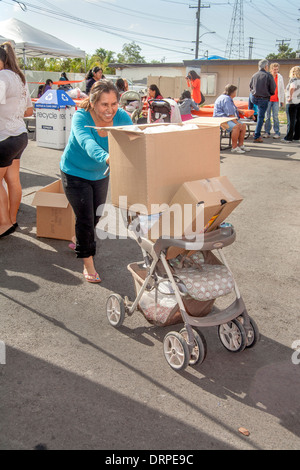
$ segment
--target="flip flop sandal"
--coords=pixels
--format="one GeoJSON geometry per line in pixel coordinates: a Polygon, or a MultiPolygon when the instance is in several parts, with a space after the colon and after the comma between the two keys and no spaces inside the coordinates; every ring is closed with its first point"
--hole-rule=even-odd
{"type": "Polygon", "coordinates": [[[88,274],[87,272],[83,272],[83,274],[87,282],[94,283],[100,283],[101,281],[101,280],[98,273],[92,274],[88,274]]]}
{"type": "Polygon", "coordinates": [[[70,249],[74,251],[76,247],[77,246],[73,243],[70,243],[68,246],[70,249]]]}

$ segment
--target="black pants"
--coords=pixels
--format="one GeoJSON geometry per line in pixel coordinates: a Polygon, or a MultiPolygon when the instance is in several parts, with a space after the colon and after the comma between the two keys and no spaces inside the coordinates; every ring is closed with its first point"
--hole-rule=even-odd
{"type": "Polygon", "coordinates": [[[109,178],[93,181],[69,175],[61,171],[63,187],[67,198],[74,211],[76,223],[75,227],[76,239],[76,247],[75,251],[78,258],[87,258],[95,255],[96,251],[95,228],[100,218],[99,212],[96,216],[97,210],[106,200],[108,188],[109,178]]]}
{"type": "Polygon", "coordinates": [[[285,140],[289,141],[298,140],[300,139],[300,104],[287,104],[286,106],[287,122],[287,135],[285,136],[285,140]]]}

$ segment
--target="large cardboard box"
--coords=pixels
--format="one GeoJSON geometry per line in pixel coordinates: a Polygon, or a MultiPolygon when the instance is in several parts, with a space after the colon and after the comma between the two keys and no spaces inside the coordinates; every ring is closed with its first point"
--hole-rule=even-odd
{"type": "Polygon", "coordinates": [[[75,218],[74,213],[64,193],[61,180],[59,180],[37,191],[33,200],[32,205],[37,207],[37,236],[40,237],[50,238],[66,240],[72,240],[72,238],[75,234],[75,218]]]}
{"type": "MultiPolygon", "coordinates": [[[[109,132],[110,177],[111,181],[111,200],[113,205],[123,208],[130,208],[133,204],[138,212],[145,214],[156,213],[152,205],[169,203],[181,184],[191,180],[215,177],[220,175],[220,123],[229,120],[216,118],[209,124],[197,123],[197,129],[172,132],[165,132],[154,134],[145,134],[139,131],[134,131],[132,126],[106,128],[109,132]]],[[[149,126],[138,126],[142,129],[149,126]]],[[[177,126],[185,126],[184,123],[177,126]]]]}
{"type": "Polygon", "coordinates": [[[234,187],[226,176],[222,176],[187,182],[183,183],[173,197],[167,209],[161,213],[159,221],[154,224],[148,233],[148,237],[154,241],[161,236],[164,238],[192,238],[196,235],[216,229],[230,214],[241,202],[243,198],[234,187]]]}

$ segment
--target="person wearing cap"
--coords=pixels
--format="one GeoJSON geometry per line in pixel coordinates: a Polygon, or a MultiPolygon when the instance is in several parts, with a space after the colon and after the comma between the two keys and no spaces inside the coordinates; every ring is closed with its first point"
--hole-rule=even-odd
{"type": "Polygon", "coordinates": [[[96,65],[93,69],[89,70],[89,71],[86,77],[86,92],[87,96],[89,94],[91,89],[94,84],[95,83],[100,80],[105,78],[105,77],[101,68],[97,66],[96,65]]]}

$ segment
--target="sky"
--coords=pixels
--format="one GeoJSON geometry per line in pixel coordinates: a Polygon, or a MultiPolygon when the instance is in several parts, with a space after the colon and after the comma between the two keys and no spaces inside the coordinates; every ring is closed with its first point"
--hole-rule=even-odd
{"type": "MultiPolygon", "coordinates": [[[[26,0],[18,2],[14,0],[0,0],[0,21],[15,18],[55,36],[60,39],[91,54],[100,47],[120,54],[124,44],[134,41],[140,46],[142,55],[148,63],[155,60],[168,63],[194,59],[195,55],[197,0],[152,0],[148,2],[137,0],[62,0],[26,0]]],[[[240,41],[239,26],[241,22],[237,19],[234,31],[233,44],[244,43],[244,54],[240,56],[248,60],[250,37],[253,38],[252,59],[263,59],[268,53],[275,52],[280,41],[287,42],[293,50],[300,48],[300,2],[296,0],[241,0],[243,12],[244,41],[240,41]]],[[[235,0],[202,0],[200,14],[200,32],[199,57],[214,55],[225,57],[226,47],[233,18],[235,0]]],[[[230,58],[239,58],[236,54],[230,58]]]]}

